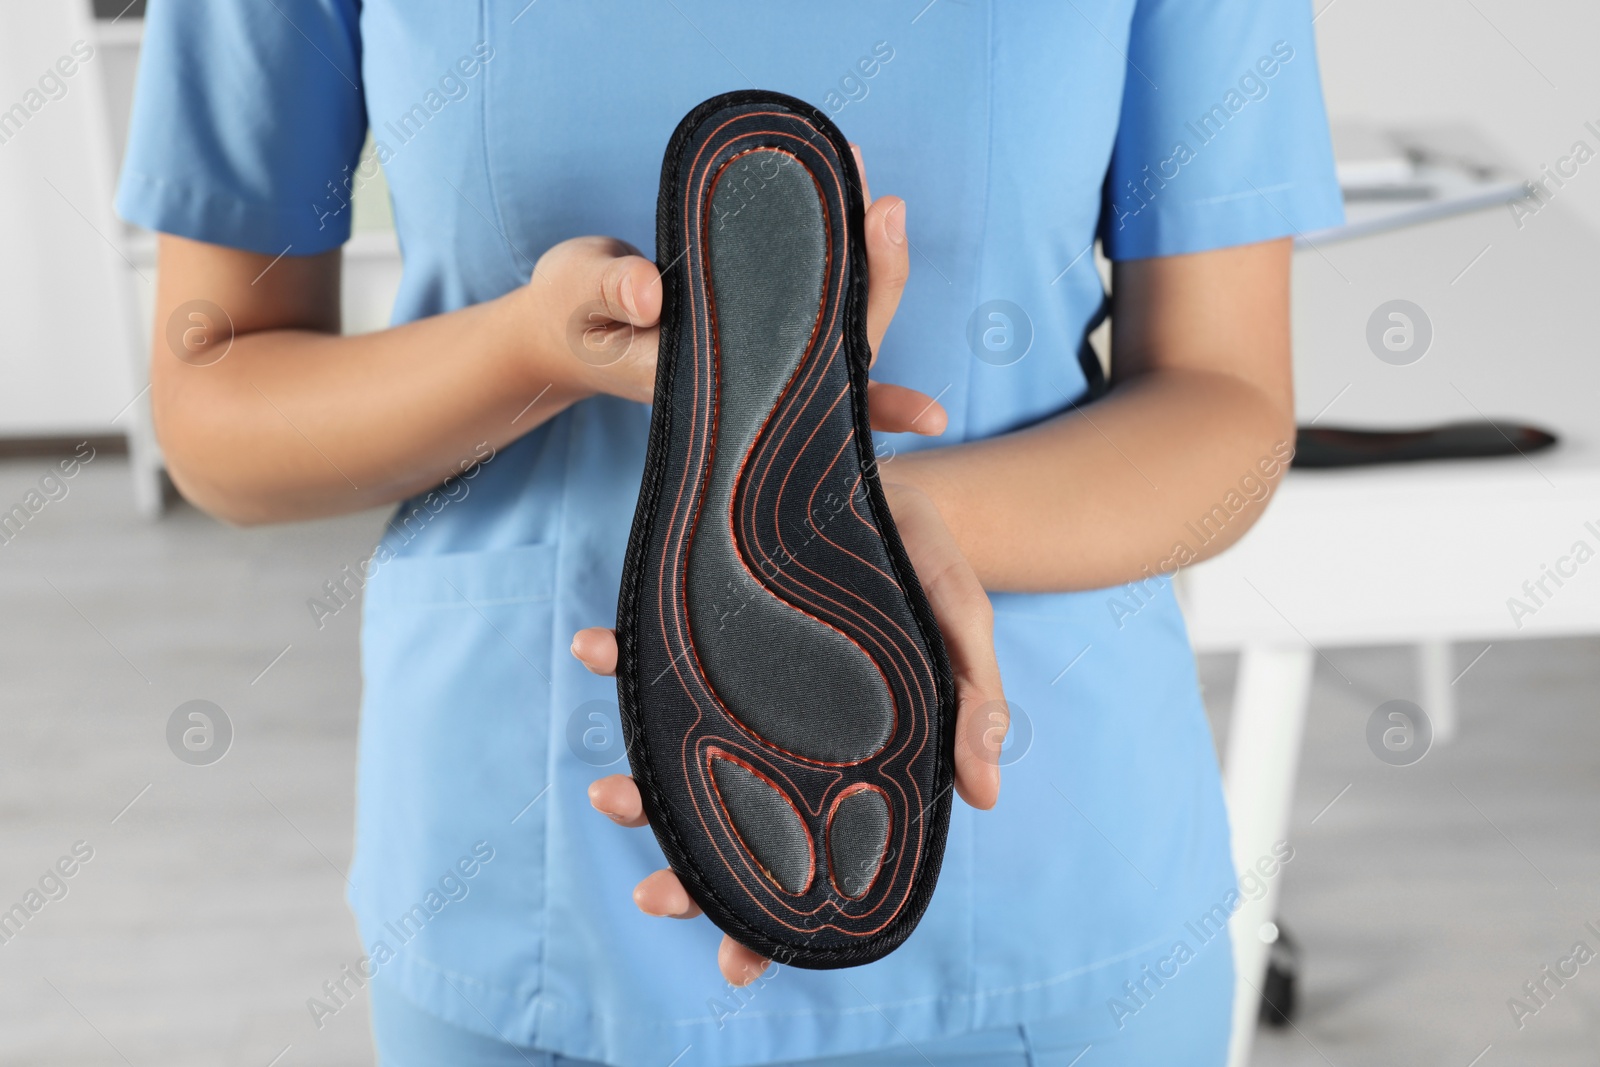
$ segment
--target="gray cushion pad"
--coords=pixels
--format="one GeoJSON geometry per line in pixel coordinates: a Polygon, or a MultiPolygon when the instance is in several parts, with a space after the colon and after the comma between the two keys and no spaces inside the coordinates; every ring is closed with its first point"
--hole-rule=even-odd
{"type": "MultiPolygon", "coordinates": [[[[820,309],[827,249],[822,206],[813,177],[787,153],[757,150],[725,168],[713,189],[708,241],[718,345],[717,370],[716,449],[690,554],[686,593],[689,617],[701,666],[729,711],[755,733],[782,749],[823,762],[855,762],[869,757],[887,742],[895,718],[890,696],[880,673],[863,651],[840,631],[776,598],[756,577],[794,563],[747,545],[754,558],[746,563],[735,544],[732,508],[735,484],[755,442],[810,344],[820,309]]],[[[802,527],[789,532],[799,542],[813,532],[802,527]]]]}

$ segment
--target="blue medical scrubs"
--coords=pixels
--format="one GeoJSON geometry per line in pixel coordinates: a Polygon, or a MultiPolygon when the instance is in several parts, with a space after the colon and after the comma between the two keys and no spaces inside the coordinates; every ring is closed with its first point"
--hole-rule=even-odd
{"type": "MultiPolygon", "coordinates": [[[[864,149],[872,191],[906,197],[913,274],[874,375],[938,396],[952,418],[942,441],[883,437],[881,453],[987,438],[1055,415],[1091,393],[1079,350],[1104,301],[1091,247],[1098,238],[1112,260],[1187,253],[1318,229],[1341,219],[1306,0],[1082,0],[1056,5],[957,0],[819,0],[786,6],[692,0],[271,0],[151,0],[130,145],[117,206],[125,219],[158,230],[276,256],[323,253],[349,238],[348,184],[371,177],[358,155],[369,127],[391,191],[405,264],[394,322],[447,312],[524,285],[541,251],[577,234],[612,234],[651,254],[661,152],[678,118],[706,96],[755,84],[816,102],[864,149]]],[[[919,930],[887,960],[846,972],[779,970],[750,991],[732,992],[715,968],[718,933],[707,920],[663,921],[637,912],[630,891],[663,860],[649,832],[616,827],[590,810],[585,789],[598,776],[624,770],[611,681],[589,675],[567,652],[576,629],[611,622],[650,416],[646,406],[598,397],[578,405],[396,512],[365,589],[357,847],[350,894],[386,1018],[407,1010],[492,1043],[635,1067],[744,1064],[902,1050],[1047,1034],[1051,1048],[1094,1046],[1093,1062],[1220,1063],[1232,981],[1222,921],[1236,899],[1219,775],[1182,620],[1167,582],[1061,595],[996,595],[997,649],[1015,719],[999,808],[985,814],[957,805],[940,885],[919,930]]]]}

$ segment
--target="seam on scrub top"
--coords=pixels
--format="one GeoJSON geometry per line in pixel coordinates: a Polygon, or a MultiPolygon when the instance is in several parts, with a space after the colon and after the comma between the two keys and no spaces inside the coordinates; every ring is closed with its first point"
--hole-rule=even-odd
{"type": "MultiPolygon", "coordinates": [[[[210,188],[172,180],[150,173],[130,170],[124,173],[123,179],[139,182],[156,192],[162,199],[162,207],[173,207],[169,197],[173,194],[201,205],[201,213],[198,220],[193,212],[185,210],[183,216],[184,220],[210,222],[216,221],[211,212],[206,210],[208,205],[223,206],[240,222],[268,213],[274,226],[272,238],[275,242],[286,230],[298,233],[303,223],[298,222],[288,213],[275,210],[269,202],[252,202],[218,192],[210,188]]],[[[296,240],[311,240],[299,234],[296,240]]],[[[349,241],[350,235],[347,231],[343,241],[349,241]]],[[[320,230],[313,236],[321,236],[320,230]]]]}
{"type": "MultiPolygon", "coordinates": [[[[994,96],[995,60],[994,3],[986,4],[985,91],[985,148],[981,206],[977,236],[980,251],[969,304],[975,309],[981,300],[988,255],[987,235],[994,163],[994,96]]],[[[968,904],[968,937],[967,954],[969,979],[967,1024],[969,1028],[975,1026],[978,985],[977,919],[978,915],[975,871],[977,841],[971,811],[963,811],[967,826],[966,843],[967,860],[966,881],[968,904]]],[[[963,441],[971,438],[974,404],[973,377],[975,358],[968,358],[966,364],[963,404],[963,441]]]]}
{"type": "MultiPolygon", "coordinates": [[[[451,980],[475,987],[487,993],[492,993],[504,996],[515,996],[514,991],[474,976],[453,970],[435,962],[420,953],[412,953],[409,959],[419,967],[451,980]]],[[[468,1000],[469,1006],[478,1007],[468,1000]]]]}
{"type": "Polygon", "coordinates": [[[1248,192],[1240,192],[1186,201],[1186,206],[1206,206],[1251,198],[1259,196],[1265,201],[1265,193],[1275,192],[1297,188],[1300,183],[1294,182],[1288,182],[1252,190],[1248,192]]]}
{"type": "MultiPolygon", "coordinates": [[[[740,1018],[793,1019],[864,1015],[882,1010],[971,1001],[975,1002],[997,997],[1033,992],[1076,978],[1086,973],[1119,963],[1164,946],[1171,940],[1171,934],[1113,956],[1037,981],[1003,988],[983,990],[973,994],[937,995],[837,1009],[797,1011],[752,1011],[747,1008],[740,1012],[740,1018]]],[[[591,1014],[585,1018],[619,1029],[645,1030],[704,1025],[708,1022],[704,1015],[651,1023],[635,1023],[608,1016],[591,1014]]]]}
{"type": "MultiPolygon", "coordinates": [[[[985,53],[986,72],[985,87],[985,142],[983,188],[980,200],[980,214],[977,236],[979,248],[978,262],[970,295],[970,302],[975,310],[981,297],[984,274],[988,259],[987,227],[990,207],[991,177],[993,166],[993,82],[994,75],[993,44],[993,5],[988,5],[987,37],[985,53]]],[[[971,437],[973,401],[972,388],[974,359],[966,360],[963,405],[963,441],[971,437]]]]}
{"type": "MultiPolygon", "coordinates": [[[[1034,982],[998,989],[983,990],[971,997],[965,994],[940,995],[836,1009],[778,1012],[741,1010],[740,1018],[795,1019],[882,1014],[882,1010],[977,1000],[1037,991],[1123,961],[1164,946],[1170,938],[1170,934],[1110,957],[1034,982]]],[[[703,1015],[653,1022],[636,1022],[619,1017],[589,1012],[575,1015],[566,1001],[548,994],[541,989],[533,994],[531,1004],[542,1007],[546,1005],[561,1011],[570,1019],[576,1019],[578,1025],[597,1024],[610,1028],[632,1031],[645,1031],[707,1026],[710,1022],[703,1015]]],[[[514,988],[457,973],[435,964],[419,953],[412,953],[404,957],[407,966],[414,964],[438,973],[461,979],[485,990],[516,1000],[525,994],[514,988]]]]}
{"type": "MultiPolygon", "coordinates": [[[[550,631],[550,673],[555,674],[555,665],[561,652],[556,621],[561,615],[560,607],[564,586],[562,564],[567,551],[567,524],[575,451],[573,443],[575,417],[570,409],[562,414],[563,448],[567,451],[562,466],[564,471],[555,526],[557,531],[553,579],[554,606],[550,631]]],[[[552,848],[551,813],[554,809],[554,799],[542,812],[543,840],[543,891],[540,906],[542,935],[539,940],[536,1001],[545,1001],[544,991],[548,988],[547,969],[551,932],[552,898],[551,894],[552,848]]],[[[555,762],[559,748],[554,735],[556,720],[554,687],[552,683],[546,725],[546,788],[553,787],[557,780],[555,762]]],[[[536,1033],[543,1031],[545,1014],[541,1006],[534,1028],[536,1033]]]]}
{"type": "MultiPolygon", "coordinates": [[[[403,610],[416,610],[431,611],[463,607],[463,600],[459,599],[452,600],[429,601],[414,603],[386,604],[380,601],[368,610],[375,610],[381,613],[403,610]]],[[[554,598],[553,594],[532,596],[470,600],[467,605],[479,607],[542,603],[551,602],[554,598]]]]}
{"type": "MultiPolygon", "coordinates": [[[[503,238],[507,260],[519,285],[523,282],[517,260],[522,254],[512,246],[502,210],[490,150],[489,101],[491,95],[490,73],[486,78],[484,89],[479,102],[481,139],[485,169],[485,180],[496,225],[503,238]]],[[[493,42],[489,40],[489,19],[488,10],[489,0],[479,0],[479,37],[493,48],[493,42]]],[[[528,281],[532,280],[531,272],[528,281]]]]}
{"type": "MultiPolygon", "coordinates": [[[[1049,624],[1056,624],[1072,619],[1079,613],[1076,607],[1058,612],[1038,612],[998,607],[993,609],[994,617],[1049,624]]],[[[1006,594],[1012,596],[1023,596],[1044,598],[1065,596],[1074,598],[1070,603],[1075,605],[1094,604],[1087,598],[1125,588],[1136,582],[1096,589],[1078,590],[1056,593],[1006,594]]],[[[1170,580],[1164,589],[1151,595],[1151,599],[1146,601],[1146,606],[1159,602],[1171,601],[1176,606],[1170,580]]]]}

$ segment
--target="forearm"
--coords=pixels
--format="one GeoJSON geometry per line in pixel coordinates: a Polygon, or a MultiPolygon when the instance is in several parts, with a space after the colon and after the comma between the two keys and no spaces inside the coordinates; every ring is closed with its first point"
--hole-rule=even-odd
{"type": "MultiPolygon", "coordinates": [[[[571,403],[569,396],[540,379],[517,334],[519,319],[510,305],[521,292],[491,302],[374,333],[347,337],[306,329],[273,329],[239,335],[224,358],[209,366],[172,365],[153,375],[153,405],[169,469],[183,493],[203,508],[236,522],[278,521],[338,513],[395,501],[439,482],[487,448],[499,448],[571,403]]],[[[155,359],[172,358],[158,349],[155,359]]]]}
{"type": "Polygon", "coordinates": [[[535,280],[494,300],[366,335],[340,336],[338,251],[303,257],[271,257],[163,235],[151,371],[152,406],[168,469],[188,499],[225,520],[248,523],[310,518],[390,503],[438,483],[597,391],[637,399],[648,399],[653,378],[661,285],[654,266],[617,241],[595,237],[571,239],[548,249],[535,268],[535,280]]]}
{"type": "Polygon", "coordinates": [[[1293,421],[1277,399],[1243,379],[1225,373],[1163,369],[1122,383],[1107,398],[1021,431],[991,439],[900,456],[884,465],[884,478],[916,485],[932,498],[987,589],[999,591],[1066,591],[1115,585],[1212,556],[1238,539],[1260,515],[1293,447],[1293,421]]]}

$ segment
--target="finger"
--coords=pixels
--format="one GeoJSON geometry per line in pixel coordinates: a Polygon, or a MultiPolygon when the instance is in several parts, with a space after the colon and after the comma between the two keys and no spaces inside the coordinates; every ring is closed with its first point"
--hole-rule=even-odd
{"type": "Polygon", "coordinates": [[[924,494],[906,487],[884,485],[903,542],[943,635],[957,687],[958,710],[955,755],[957,791],[970,806],[989,809],[998,801],[1000,782],[999,754],[1010,722],[993,641],[993,610],[987,594],[932,503],[924,494]]]}
{"type": "Polygon", "coordinates": [[[659,321],[662,297],[659,272],[654,263],[635,254],[615,256],[602,262],[595,283],[595,294],[605,315],[614,321],[640,327],[652,327],[659,321]]]}
{"type": "Polygon", "coordinates": [[[882,432],[913,432],[926,435],[942,434],[948,425],[948,413],[938,401],[919,391],[885,382],[868,382],[868,406],[872,429],[882,432]]]}
{"type": "Polygon", "coordinates": [[[614,631],[608,628],[592,627],[578,631],[574,636],[571,647],[572,654],[592,673],[603,676],[614,676],[617,666],[618,650],[614,631]]]}
{"type": "Polygon", "coordinates": [[[871,200],[865,167],[863,155],[859,145],[853,142],[850,146],[861,184],[863,203],[870,204],[871,200]]]}
{"type": "Polygon", "coordinates": [[[719,967],[726,980],[735,987],[747,986],[765,971],[770,961],[725,935],[719,947],[718,956],[719,967]]]}
{"type": "Polygon", "coordinates": [[[998,802],[1001,783],[1000,759],[1010,727],[1011,715],[996,673],[992,682],[976,681],[971,673],[965,676],[957,671],[958,702],[956,758],[957,791],[968,804],[986,811],[998,802]]]}
{"type": "Polygon", "coordinates": [[[628,827],[639,827],[645,825],[647,820],[643,810],[642,799],[636,784],[630,776],[618,774],[595,780],[588,788],[588,796],[591,806],[620,825],[628,827]]]}
{"type": "Polygon", "coordinates": [[[683,887],[677,875],[670,870],[659,870],[648,876],[637,884],[633,893],[634,903],[646,914],[663,917],[682,918],[693,918],[702,912],[683,887]]]}
{"type": "Polygon", "coordinates": [[[871,204],[866,213],[864,224],[869,276],[868,301],[866,318],[868,338],[874,360],[900,301],[910,270],[907,240],[905,234],[905,202],[897,197],[887,196],[871,204]]]}

